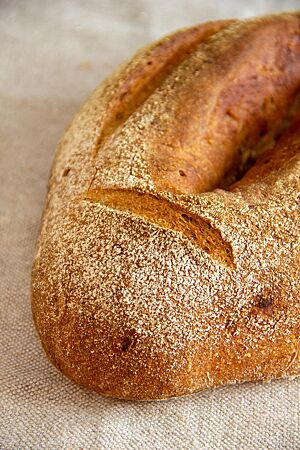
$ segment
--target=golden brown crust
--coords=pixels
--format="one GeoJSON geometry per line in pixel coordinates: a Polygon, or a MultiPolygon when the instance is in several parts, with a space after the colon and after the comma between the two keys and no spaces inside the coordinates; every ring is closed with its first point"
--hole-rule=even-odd
{"type": "Polygon", "coordinates": [[[175,33],[140,52],[98,88],[75,118],[59,145],[52,171],[48,196],[32,276],[32,309],[36,325],[47,355],[60,370],[76,382],[105,395],[131,399],[157,399],[190,394],[206,387],[238,382],[300,375],[299,345],[300,239],[298,226],[300,215],[300,124],[296,109],[300,80],[300,14],[294,13],[234,22],[215,22],[175,33]],[[251,157],[259,158],[253,167],[227,190],[221,189],[241,175],[251,157]]]}

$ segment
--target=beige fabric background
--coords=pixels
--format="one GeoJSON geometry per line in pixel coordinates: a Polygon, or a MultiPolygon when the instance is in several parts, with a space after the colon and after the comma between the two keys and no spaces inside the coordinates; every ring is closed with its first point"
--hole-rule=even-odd
{"type": "Polygon", "coordinates": [[[32,324],[29,293],[30,271],[50,166],[55,146],[63,130],[81,103],[104,76],[142,45],[176,28],[209,19],[235,16],[242,17],[278,10],[300,9],[300,0],[259,0],[255,1],[221,0],[179,0],[169,1],[151,0],[21,1],[0,1],[0,268],[0,371],[1,381],[0,446],[4,449],[80,449],[300,449],[299,425],[300,401],[300,380],[273,382],[269,384],[249,384],[200,393],[192,397],[157,403],[124,402],[102,398],[78,387],[58,373],[46,360],[32,324]]]}

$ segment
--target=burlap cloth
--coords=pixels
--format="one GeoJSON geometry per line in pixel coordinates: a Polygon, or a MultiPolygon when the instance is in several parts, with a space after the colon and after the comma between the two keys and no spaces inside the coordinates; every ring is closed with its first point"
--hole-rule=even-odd
{"type": "Polygon", "coordinates": [[[209,1],[191,0],[185,1],[135,0],[17,1],[1,0],[0,5],[0,251],[0,292],[1,296],[0,361],[1,377],[0,440],[2,449],[46,448],[51,449],[213,449],[300,449],[299,425],[300,399],[299,395],[300,381],[278,381],[267,384],[250,384],[207,391],[191,397],[156,403],[125,402],[102,398],[75,385],[49,364],[42,350],[33,326],[30,307],[30,272],[46,189],[47,180],[55,146],[64,128],[85,98],[104,76],[139,47],[173,29],[216,17],[242,17],[278,10],[300,8],[299,1],[209,1]]]}

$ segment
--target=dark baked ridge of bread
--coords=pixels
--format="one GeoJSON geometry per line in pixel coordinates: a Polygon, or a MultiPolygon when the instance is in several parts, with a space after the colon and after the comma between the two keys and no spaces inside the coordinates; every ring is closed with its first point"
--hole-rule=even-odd
{"type": "MultiPolygon", "coordinates": [[[[219,32],[203,46],[196,49],[142,102],[134,113],[132,109],[123,124],[110,119],[117,103],[116,87],[122,91],[122,82],[130,77],[125,67],[95,92],[74,120],[62,140],[53,166],[50,185],[32,277],[32,307],[34,319],[46,353],[56,367],[73,380],[104,395],[133,399],[158,399],[188,394],[207,387],[245,381],[300,375],[299,343],[300,285],[299,193],[300,189],[299,121],[279,140],[272,152],[264,154],[247,174],[227,191],[219,189],[197,195],[179,195],[164,187],[167,179],[153,177],[153,143],[165,140],[154,118],[160,121],[165,102],[176,109],[186,97],[172,96],[172,85],[178,73],[190,63],[192,56],[216,47],[215,38],[223,50],[239,36],[245,40],[250,29],[257,36],[273,36],[276,28],[279,49],[290,35],[299,34],[299,14],[286,14],[242,22],[219,32]],[[101,134],[105,126],[108,131],[101,142],[101,134]],[[183,215],[193,218],[185,222],[183,215]]],[[[286,114],[297,90],[293,87],[290,95],[284,96],[279,85],[274,113],[275,123],[286,114]],[[280,115],[280,104],[285,114],[280,115]]],[[[299,53],[288,52],[293,60],[288,71],[293,84],[299,53]]],[[[184,81],[191,87],[193,69],[184,81]]],[[[234,52],[231,57],[233,65],[240,58],[234,52]]],[[[256,129],[250,120],[249,129],[256,136],[256,129]]],[[[142,64],[148,50],[138,56],[142,64]]],[[[183,191],[175,179],[175,191],[183,191]]],[[[126,67],[137,67],[137,61],[126,67]]],[[[220,180],[227,176],[223,170],[220,180]]]]}
{"type": "Polygon", "coordinates": [[[274,147],[267,150],[257,159],[255,163],[247,172],[242,179],[230,186],[230,190],[234,191],[236,189],[242,190],[246,187],[255,185],[255,183],[266,179],[271,176],[278,176],[278,171],[280,171],[285,164],[300,154],[300,109],[295,111],[294,112],[294,117],[292,122],[289,127],[278,140],[274,147]]]}
{"type": "Polygon", "coordinates": [[[114,92],[108,106],[105,117],[101,124],[101,133],[99,134],[96,154],[103,143],[117,128],[121,126],[136,109],[161,85],[163,81],[199,44],[207,39],[221,29],[234,22],[229,20],[210,22],[178,31],[156,42],[136,55],[124,68],[121,77],[122,82],[120,84],[120,77],[116,78],[115,87],[109,82],[109,90],[114,92]]]}
{"type": "MultiPolygon", "coordinates": [[[[204,43],[200,45],[165,79],[163,83],[118,131],[102,148],[97,163],[98,171],[90,189],[95,190],[110,182],[109,172],[120,173],[118,183],[128,184],[130,177],[129,169],[139,171],[127,157],[126,148],[130,148],[131,155],[137,154],[144,159],[140,163],[146,166],[151,175],[147,189],[185,194],[195,194],[211,190],[224,184],[224,179],[229,178],[226,184],[230,184],[232,167],[240,165],[245,153],[250,157],[256,157],[257,142],[265,135],[266,144],[271,143],[288,111],[299,89],[300,57],[299,18],[296,14],[278,16],[235,23],[213,35],[204,43]],[[126,156],[127,171],[123,168],[122,163],[126,156]],[[147,135],[147,141],[143,140],[143,135],[147,135]],[[125,156],[119,152],[123,149],[125,156]]],[[[139,180],[134,180],[134,185],[139,188],[139,180]]]]}

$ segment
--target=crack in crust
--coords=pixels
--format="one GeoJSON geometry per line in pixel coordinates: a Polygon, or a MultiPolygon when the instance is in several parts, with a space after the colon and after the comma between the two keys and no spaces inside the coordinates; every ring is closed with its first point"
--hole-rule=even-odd
{"type": "Polygon", "coordinates": [[[235,261],[231,245],[224,240],[219,230],[215,228],[206,220],[197,216],[167,200],[158,196],[127,190],[115,189],[103,189],[96,191],[89,191],[83,199],[100,203],[115,210],[122,211],[140,217],[166,229],[170,229],[176,232],[180,232],[189,239],[189,241],[198,246],[211,257],[215,261],[231,270],[235,269],[235,261]]]}

